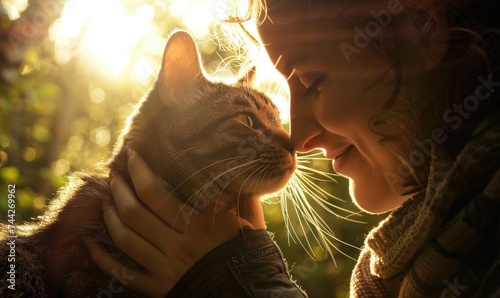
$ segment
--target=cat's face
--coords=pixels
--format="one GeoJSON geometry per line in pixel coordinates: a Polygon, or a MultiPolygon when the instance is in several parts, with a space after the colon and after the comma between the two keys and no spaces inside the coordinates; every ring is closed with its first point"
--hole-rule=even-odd
{"type": "Polygon", "coordinates": [[[296,167],[295,152],[291,146],[288,134],[281,125],[278,110],[268,97],[248,87],[244,79],[234,86],[211,82],[204,77],[196,46],[190,36],[183,32],[176,32],[170,38],[166,47],[160,75],[154,89],[144,101],[131,120],[129,131],[125,137],[125,147],[133,147],[143,156],[153,170],[172,186],[177,194],[190,204],[199,207],[213,206],[218,210],[236,207],[238,200],[252,198],[277,191],[286,184],[296,167]]]}

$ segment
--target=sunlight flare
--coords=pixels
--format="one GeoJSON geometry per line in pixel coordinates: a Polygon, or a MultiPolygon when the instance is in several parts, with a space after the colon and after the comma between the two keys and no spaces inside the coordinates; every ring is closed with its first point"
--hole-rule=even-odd
{"type": "Polygon", "coordinates": [[[144,4],[129,13],[124,4],[116,0],[71,0],[66,3],[60,19],[52,25],[50,36],[55,43],[56,50],[56,57],[59,63],[65,63],[75,55],[88,62],[88,67],[97,68],[114,77],[121,76],[132,59],[130,54],[140,43],[144,36],[148,33],[154,17],[154,10],[150,5],[144,4]],[[57,53],[64,53],[59,55],[57,53]]]}

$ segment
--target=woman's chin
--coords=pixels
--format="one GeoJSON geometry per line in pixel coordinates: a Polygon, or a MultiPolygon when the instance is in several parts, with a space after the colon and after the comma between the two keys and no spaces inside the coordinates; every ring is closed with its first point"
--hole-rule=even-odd
{"type": "Polygon", "coordinates": [[[370,214],[381,214],[396,209],[405,201],[411,197],[409,196],[401,196],[393,191],[372,185],[360,183],[356,183],[353,179],[349,179],[349,192],[353,201],[358,208],[370,214]]]}

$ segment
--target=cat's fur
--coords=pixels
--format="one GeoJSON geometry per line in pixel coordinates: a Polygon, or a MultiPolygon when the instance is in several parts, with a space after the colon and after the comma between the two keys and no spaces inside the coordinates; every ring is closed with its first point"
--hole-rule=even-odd
{"type": "MultiPolygon", "coordinates": [[[[295,159],[288,135],[281,125],[277,109],[267,97],[239,82],[235,87],[213,82],[205,78],[195,43],[187,33],[180,31],[171,35],[165,49],[160,74],[152,91],[139,103],[135,113],[129,117],[128,123],[106,167],[124,176],[129,183],[126,152],[128,148],[134,148],[144,159],[153,171],[174,188],[176,194],[204,215],[236,208],[238,201],[256,199],[262,194],[275,191],[285,185],[295,168],[295,159]]],[[[70,183],[51,203],[40,222],[17,227],[15,274],[15,292],[7,288],[7,257],[9,249],[5,240],[0,242],[1,273],[0,296],[49,297],[130,297],[136,295],[119,284],[120,268],[116,269],[115,279],[109,279],[93,264],[82,242],[82,237],[87,236],[104,246],[131,267],[140,268],[137,264],[115,248],[103,223],[102,214],[102,204],[112,204],[112,199],[107,175],[82,173],[73,176],[70,183]]],[[[6,225],[0,225],[3,239],[7,234],[6,225]]]]}

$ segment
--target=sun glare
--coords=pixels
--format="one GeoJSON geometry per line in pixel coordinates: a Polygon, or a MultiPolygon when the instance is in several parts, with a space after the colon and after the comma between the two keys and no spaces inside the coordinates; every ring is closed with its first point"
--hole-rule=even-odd
{"type": "Polygon", "coordinates": [[[4,11],[8,16],[11,20],[19,18],[22,11],[26,8],[28,4],[28,0],[4,0],[0,5],[1,5],[4,11]]]}
{"type": "MultiPolygon", "coordinates": [[[[155,8],[148,4],[143,4],[136,7],[126,1],[110,0],[69,0],[65,5],[61,17],[51,26],[50,37],[55,43],[55,57],[59,63],[66,63],[75,56],[84,61],[83,65],[115,78],[125,74],[126,70],[130,69],[134,73],[133,78],[147,81],[153,72],[150,65],[141,58],[147,54],[152,54],[156,57],[160,57],[163,46],[153,53],[143,44],[159,44],[151,40],[158,39],[163,33],[164,28],[152,27],[155,14],[155,8]]],[[[210,26],[215,15],[213,1],[191,0],[184,1],[172,1],[166,3],[164,22],[174,20],[185,25],[195,38],[202,39],[208,36],[210,32],[210,26]]]]}
{"type": "Polygon", "coordinates": [[[128,12],[121,2],[114,0],[69,0],[64,7],[61,17],[51,28],[51,37],[54,41],[56,46],[56,59],[61,63],[65,63],[75,55],[87,62],[88,67],[97,68],[114,77],[120,76],[131,61],[131,53],[135,48],[148,33],[154,16],[154,10],[150,5],[144,4],[140,6],[132,12],[128,12]]]}
{"type": "MultiPolygon", "coordinates": [[[[215,45],[212,41],[217,39],[211,30],[215,19],[222,20],[231,15],[243,15],[248,8],[248,1],[210,0],[184,0],[163,2],[161,8],[156,4],[140,4],[136,1],[114,0],[68,0],[65,5],[60,18],[50,27],[50,37],[55,43],[55,58],[60,65],[77,58],[79,71],[85,74],[104,76],[114,79],[124,79],[145,85],[149,84],[157,74],[158,66],[166,41],[165,36],[171,28],[179,26],[185,28],[199,41],[201,50],[212,53],[215,49],[215,45]]],[[[257,87],[266,93],[270,93],[281,111],[284,119],[289,119],[288,89],[285,82],[278,84],[268,84],[281,80],[265,52],[262,48],[252,47],[250,42],[248,54],[257,66],[257,87]]],[[[227,39],[235,37],[230,29],[220,33],[227,39]]],[[[256,37],[256,26],[249,26],[249,31],[256,37]]],[[[223,63],[218,67],[224,67],[223,63]]]]}
{"type": "Polygon", "coordinates": [[[149,75],[144,62],[140,60],[147,56],[160,59],[163,46],[159,47],[154,53],[146,53],[152,51],[145,44],[159,44],[151,41],[164,36],[173,23],[187,29],[198,40],[203,41],[202,45],[210,45],[212,25],[215,19],[221,20],[226,19],[229,15],[240,14],[248,8],[248,1],[242,0],[231,1],[225,0],[190,0],[166,1],[160,4],[140,4],[136,1],[114,0],[68,0],[65,5],[60,18],[50,27],[50,36],[55,44],[55,55],[57,62],[64,64],[76,57],[95,74],[95,72],[117,78],[132,72],[135,79],[148,81],[149,75]]]}

